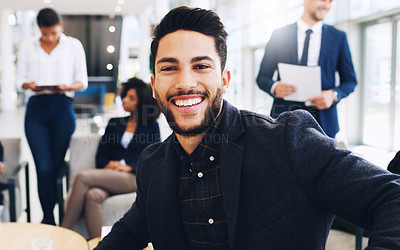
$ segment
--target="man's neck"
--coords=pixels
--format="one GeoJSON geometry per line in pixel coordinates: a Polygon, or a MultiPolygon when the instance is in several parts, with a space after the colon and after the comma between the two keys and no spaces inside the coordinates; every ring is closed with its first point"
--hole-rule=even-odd
{"type": "Polygon", "coordinates": [[[311,16],[304,14],[303,15],[301,18],[305,23],[311,27],[315,25],[315,24],[319,22],[320,21],[318,21],[314,19],[311,16]]]}
{"type": "Polygon", "coordinates": [[[208,128],[207,130],[198,135],[192,136],[185,136],[175,133],[176,136],[180,144],[187,154],[190,155],[197,147],[201,142],[205,135],[208,131],[208,128]]]}

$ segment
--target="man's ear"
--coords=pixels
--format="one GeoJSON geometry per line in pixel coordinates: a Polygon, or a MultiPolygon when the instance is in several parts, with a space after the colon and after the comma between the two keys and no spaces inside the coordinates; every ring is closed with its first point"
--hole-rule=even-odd
{"type": "Polygon", "coordinates": [[[228,89],[231,77],[231,74],[229,70],[225,69],[224,70],[222,74],[223,91],[224,94],[227,90],[228,89]]]}
{"type": "Polygon", "coordinates": [[[155,92],[155,77],[153,73],[151,76],[151,80],[152,94],[154,99],[156,99],[155,92]]]}

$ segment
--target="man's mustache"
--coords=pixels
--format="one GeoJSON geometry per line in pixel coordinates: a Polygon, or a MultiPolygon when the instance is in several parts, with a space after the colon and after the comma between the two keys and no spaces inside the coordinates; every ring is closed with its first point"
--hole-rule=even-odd
{"type": "Polygon", "coordinates": [[[208,92],[198,90],[194,90],[192,89],[188,91],[179,90],[179,91],[175,93],[171,93],[167,95],[167,101],[170,101],[171,98],[177,97],[185,95],[201,95],[207,98],[209,96],[208,92]]]}

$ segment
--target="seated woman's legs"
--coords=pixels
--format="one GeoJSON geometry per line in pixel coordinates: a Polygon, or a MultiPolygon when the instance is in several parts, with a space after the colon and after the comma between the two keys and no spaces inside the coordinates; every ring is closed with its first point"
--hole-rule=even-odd
{"type": "Polygon", "coordinates": [[[101,235],[101,228],[103,225],[102,207],[102,203],[109,195],[109,193],[99,188],[92,188],[87,191],[86,195],[85,204],[85,221],[88,234],[90,239],[97,237],[101,235]]]}
{"type": "Polygon", "coordinates": [[[81,172],[76,176],[68,202],[65,216],[61,225],[68,228],[73,228],[83,210],[83,206],[89,205],[89,208],[85,209],[85,218],[91,221],[87,221],[89,236],[94,237],[100,236],[102,221],[101,202],[110,194],[120,194],[132,192],[135,192],[137,188],[136,183],[136,175],[129,173],[125,173],[113,170],[101,169],[90,169],[81,172]],[[100,195],[99,191],[92,191],[90,190],[95,187],[104,191],[100,195]],[[96,223],[100,220],[101,224],[96,223]],[[88,198],[89,196],[89,200],[85,200],[88,198]],[[93,227],[99,227],[96,229],[93,227]]]}

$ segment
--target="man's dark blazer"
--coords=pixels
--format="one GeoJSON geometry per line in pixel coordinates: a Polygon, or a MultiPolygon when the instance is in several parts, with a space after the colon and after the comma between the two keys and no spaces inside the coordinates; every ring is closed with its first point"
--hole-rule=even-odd
{"type": "Polygon", "coordinates": [[[160,132],[158,123],[146,125],[138,124],[133,137],[129,144],[128,148],[125,149],[121,144],[121,140],[126,128],[130,116],[127,117],[111,118],[101,139],[96,154],[96,168],[103,168],[108,164],[110,160],[119,161],[124,158],[126,164],[132,167],[132,172],[137,173],[137,163],[140,154],[147,146],[156,142],[160,142],[160,132]]]}
{"type": "MultiPolygon", "coordinates": [[[[321,74],[322,90],[334,89],[338,94],[338,101],[347,96],[353,91],[357,83],[349,47],[345,33],[331,26],[324,24],[322,28],[322,37],[320,54],[318,64],[321,68],[321,74]],[[340,80],[339,86],[335,86],[335,76],[336,70],[339,74],[340,80]]],[[[274,101],[271,111],[271,116],[276,117],[283,112],[288,110],[295,103],[278,98],[275,98],[271,93],[271,88],[274,82],[272,78],[274,73],[277,69],[277,63],[298,64],[297,22],[274,31],[266,47],[264,57],[262,61],[257,79],[257,83],[260,88],[274,97],[274,101]]],[[[319,115],[321,125],[328,136],[334,137],[339,130],[336,103],[329,108],[324,110],[320,110],[319,115]]]]}
{"type": "MultiPolygon", "coordinates": [[[[230,249],[240,250],[255,249],[299,249],[304,250],[325,249],[325,245],[334,214],[338,214],[345,219],[372,231],[369,242],[370,246],[379,246],[383,249],[400,249],[400,177],[373,165],[364,160],[353,155],[349,151],[337,149],[335,140],[324,135],[322,130],[308,112],[302,111],[287,112],[277,119],[245,111],[240,111],[224,101],[224,110],[220,128],[221,138],[219,147],[223,199],[229,234],[230,249]]],[[[114,225],[110,234],[106,236],[96,249],[141,249],[151,241],[157,250],[182,249],[192,249],[186,239],[178,199],[179,160],[172,141],[174,137],[170,136],[165,142],[153,144],[145,149],[139,159],[137,199],[130,210],[114,225]]]]}
{"type": "Polygon", "coordinates": [[[0,141],[0,162],[3,162],[3,147],[0,141]]]}

